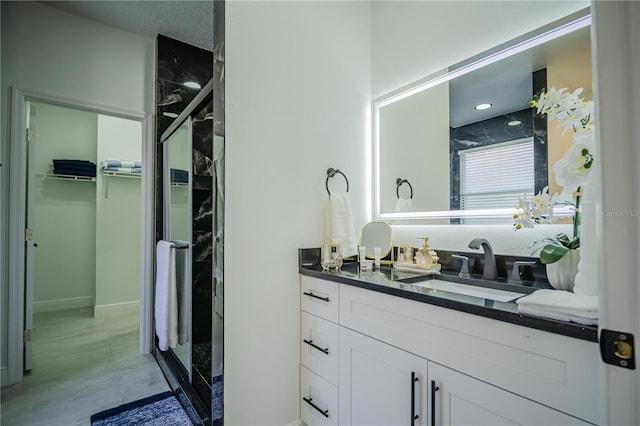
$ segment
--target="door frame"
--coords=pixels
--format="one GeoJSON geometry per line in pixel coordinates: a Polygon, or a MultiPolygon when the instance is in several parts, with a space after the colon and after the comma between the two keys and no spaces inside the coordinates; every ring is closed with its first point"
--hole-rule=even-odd
{"type": "Polygon", "coordinates": [[[9,219],[8,272],[9,278],[7,308],[8,312],[7,355],[7,382],[2,385],[12,384],[22,380],[24,361],[24,322],[25,260],[26,198],[27,194],[26,181],[27,168],[26,147],[26,107],[28,102],[39,102],[133,120],[142,123],[142,162],[150,166],[144,167],[141,179],[141,212],[140,251],[141,255],[139,351],[143,354],[151,353],[152,346],[152,296],[154,220],[154,186],[155,164],[153,130],[153,116],[140,112],[39,93],[11,87],[11,104],[10,135],[8,143],[10,155],[9,186],[9,219]]]}
{"type": "MultiPolygon", "coordinates": [[[[638,143],[637,117],[640,112],[640,85],[636,79],[640,69],[640,29],[635,25],[640,16],[640,3],[621,1],[604,2],[592,0],[591,5],[594,21],[592,31],[592,49],[594,61],[594,96],[597,100],[596,125],[600,161],[599,170],[601,174],[601,193],[599,199],[597,225],[598,251],[601,255],[599,282],[605,284],[600,286],[600,315],[599,328],[635,334],[635,360],[639,360],[640,316],[637,309],[640,304],[640,269],[638,259],[638,248],[640,240],[640,224],[637,217],[640,207],[640,192],[636,186],[640,175],[637,165],[640,158],[638,143]]],[[[640,387],[640,373],[637,367],[634,371],[600,362],[600,383],[600,424],[621,425],[640,424],[640,409],[638,402],[640,387]]]]}

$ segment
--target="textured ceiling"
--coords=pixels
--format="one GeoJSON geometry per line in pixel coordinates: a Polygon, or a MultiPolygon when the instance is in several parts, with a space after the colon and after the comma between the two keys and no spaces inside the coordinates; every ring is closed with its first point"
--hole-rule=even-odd
{"type": "Polygon", "coordinates": [[[161,34],[213,52],[213,1],[203,0],[196,1],[41,1],[40,3],[117,28],[152,39],[161,34]]]}

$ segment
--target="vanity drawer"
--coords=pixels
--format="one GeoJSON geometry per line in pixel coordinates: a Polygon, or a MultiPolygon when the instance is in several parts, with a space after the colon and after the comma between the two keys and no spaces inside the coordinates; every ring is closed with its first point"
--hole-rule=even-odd
{"type": "Polygon", "coordinates": [[[301,366],[301,392],[300,407],[301,417],[303,421],[307,426],[323,425],[338,425],[338,388],[312,372],[303,366],[301,366]]]}
{"type": "Polygon", "coordinates": [[[336,323],[338,322],[339,285],[336,283],[303,276],[301,278],[301,310],[336,323]]]}
{"type": "Polygon", "coordinates": [[[338,344],[339,338],[338,325],[305,312],[301,312],[301,363],[312,371],[335,385],[338,385],[338,344]]]}

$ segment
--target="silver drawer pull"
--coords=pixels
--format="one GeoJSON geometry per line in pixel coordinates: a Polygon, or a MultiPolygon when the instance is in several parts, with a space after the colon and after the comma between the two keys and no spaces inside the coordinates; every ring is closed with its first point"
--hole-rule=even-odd
{"type": "Polygon", "coordinates": [[[322,348],[318,346],[313,343],[313,340],[309,340],[303,339],[303,342],[320,351],[328,355],[329,353],[329,348],[322,348]]]}
{"type": "Polygon", "coordinates": [[[328,297],[324,297],[318,296],[310,292],[305,292],[302,294],[309,296],[313,298],[319,299],[328,302],[330,302],[330,300],[328,297]]]}
{"type": "Polygon", "coordinates": [[[309,398],[303,397],[303,400],[312,407],[316,410],[322,414],[327,418],[329,417],[329,410],[323,410],[316,405],[312,402],[312,398],[309,398]]]}

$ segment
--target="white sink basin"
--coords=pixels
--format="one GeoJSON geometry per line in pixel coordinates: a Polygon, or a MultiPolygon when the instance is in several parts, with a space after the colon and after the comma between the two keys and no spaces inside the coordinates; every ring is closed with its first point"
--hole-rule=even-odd
{"type": "Polygon", "coordinates": [[[500,290],[490,288],[454,283],[437,279],[428,280],[412,283],[412,285],[459,294],[486,299],[502,302],[509,302],[525,295],[524,293],[520,293],[500,290]]]}

